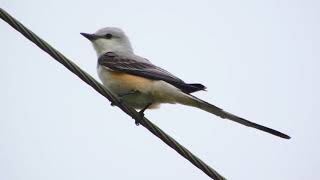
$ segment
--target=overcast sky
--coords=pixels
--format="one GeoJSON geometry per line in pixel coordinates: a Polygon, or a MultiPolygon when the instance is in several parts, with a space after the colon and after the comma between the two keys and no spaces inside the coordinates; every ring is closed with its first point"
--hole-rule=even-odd
{"type": "MultiPolygon", "coordinates": [[[[96,78],[96,55],[89,41],[81,36],[79,32],[93,32],[102,27],[115,26],[124,29],[130,38],[136,53],[147,58],[157,65],[166,69],[187,82],[205,84],[209,91],[196,93],[195,95],[242,117],[289,134],[293,139],[286,140],[222,119],[197,109],[179,105],[163,105],[161,109],[146,112],[146,116],[216,170],[229,179],[285,180],[320,179],[320,131],[319,123],[320,91],[320,1],[313,0],[217,1],[208,0],[190,1],[125,1],[121,0],[81,1],[36,1],[0,0],[0,6],[6,10],[32,30],[96,78]]],[[[207,176],[141,126],[135,126],[134,121],[117,108],[111,106],[107,100],[2,21],[0,21],[0,169],[0,180],[63,180],[138,179],[142,180],[185,179],[207,180],[207,176]]]]}

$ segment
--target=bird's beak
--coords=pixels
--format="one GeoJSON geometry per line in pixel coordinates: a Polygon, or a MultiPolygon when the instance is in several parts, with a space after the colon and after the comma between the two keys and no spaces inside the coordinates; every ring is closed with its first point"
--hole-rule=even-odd
{"type": "Polygon", "coordinates": [[[79,33],[89,40],[94,40],[98,38],[99,38],[99,36],[94,34],[83,33],[79,33]]]}

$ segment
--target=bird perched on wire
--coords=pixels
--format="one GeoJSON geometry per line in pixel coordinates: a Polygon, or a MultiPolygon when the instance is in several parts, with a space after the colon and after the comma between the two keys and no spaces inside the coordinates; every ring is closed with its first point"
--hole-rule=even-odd
{"type": "Polygon", "coordinates": [[[177,103],[195,107],[221,117],[222,118],[231,120],[249,127],[255,128],[263,131],[286,139],[290,139],[289,136],[276,130],[252,122],[225,111],[220,108],[190,94],[197,91],[205,90],[205,86],[201,84],[195,83],[190,84],[185,82],[167,71],[153,64],[149,60],[134,54],[133,49],[129,40],[125,33],[121,29],[113,27],[105,27],[92,34],[80,33],[92,43],[98,57],[98,64],[97,68],[99,77],[103,83],[105,87],[118,96],[122,102],[136,109],[140,109],[139,113],[143,116],[146,109],[158,108],[161,103],[169,103],[173,104],[177,103]]]}

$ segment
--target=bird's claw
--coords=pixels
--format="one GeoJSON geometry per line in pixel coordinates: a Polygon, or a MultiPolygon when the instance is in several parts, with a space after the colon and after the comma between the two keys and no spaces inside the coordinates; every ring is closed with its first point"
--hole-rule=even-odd
{"type": "Polygon", "coordinates": [[[142,109],[138,112],[139,116],[139,120],[135,120],[135,124],[138,126],[143,119],[145,115],[144,112],[144,111],[152,105],[152,103],[147,104],[143,109],[142,109]]]}
{"type": "Polygon", "coordinates": [[[138,112],[139,116],[139,120],[136,119],[135,122],[136,126],[139,126],[141,121],[143,120],[144,116],[144,111],[140,111],[138,112]]]}
{"type": "Polygon", "coordinates": [[[139,120],[135,120],[135,125],[137,126],[141,125],[140,124],[139,120]]]}

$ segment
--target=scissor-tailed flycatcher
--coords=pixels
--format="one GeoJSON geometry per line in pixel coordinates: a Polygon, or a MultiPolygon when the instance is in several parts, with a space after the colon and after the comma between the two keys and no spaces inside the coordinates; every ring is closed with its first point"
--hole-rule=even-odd
{"type": "Polygon", "coordinates": [[[225,111],[190,94],[201,90],[205,90],[206,87],[201,84],[190,84],[186,83],[172,74],[161,68],[154,65],[148,60],[139,56],[135,55],[131,46],[129,39],[121,29],[112,27],[106,27],[93,34],[81,33],[85,37],[91,41],[98,56],[98,73],[101,80],[106,87],[120,98],[123,102],[132,107],[140,110],[141,116],[146,109],[157,108],[162,103],[178,103],[199,108],[203,110],[221,117],[237,122],[246,126],[255,128],[280,137],[288,139],[291,138],[288,135],[264,126],[254,123],[225,111]]]}

